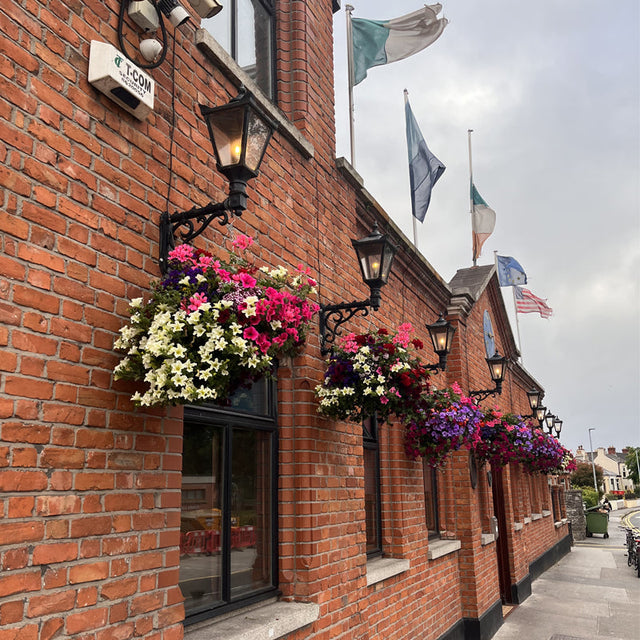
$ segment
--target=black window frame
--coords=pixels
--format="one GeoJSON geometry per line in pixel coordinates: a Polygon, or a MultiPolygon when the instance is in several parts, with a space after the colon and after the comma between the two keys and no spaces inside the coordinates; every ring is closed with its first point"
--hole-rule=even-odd
{"type": "MultiPolygon", "coordinates": [[[[379,435],[379,421],[376,413],[364,419],[362,424],[363,436],[363,466],[365,481],[365,523],[368,522],[366,495],[366,483],[367,471],[365,467],[366,461],[364,450],[372,451],[374,456],[375,511],[374,518],[374,524],[376,540],[377,544],[373,548],[369,548],[369,539],[366,544],[367,550],[367,557],[372,558],[381,556],[383,552],[382,543],[382,514],[380,456],[379,435]],[[369,421],[369,429],[364,425],[369,421]]],[[[365,533],[367,533],[366,525],[365,527],[365,533]]]]}
{"type": "Polygon", "coordinates": [[[220,604],[212,604],[186,614],[184,622],[185,626],[213,618],[233,610],[279,595],[278,514],[278,492],[279,480],[278,457],[278,428],[275,380],[265,379],[255,384],[265,384],[267,414],[259,415],[249,411],[211,404],[199,406],[186,405],[184,409],[184,422],[206,425],[213,425],[223,429],[223,493],[223,500],[221,512],[221,549],[222,563],[221,568],[222,600],[220,604]],[[231,512],[232,494],[231,467],[233,442],[229,435],[234,428],[261,431],[271,434],[271,462],[270,513],[269,522],[271,529],[271,585],[252,591],[246,596],[231,597],[231,512]]]}

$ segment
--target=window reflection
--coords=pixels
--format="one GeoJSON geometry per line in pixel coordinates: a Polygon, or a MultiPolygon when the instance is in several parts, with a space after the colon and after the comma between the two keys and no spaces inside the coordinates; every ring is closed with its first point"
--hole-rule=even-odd
{"type": "Polygon", "coordinates": [[[270,411],[271,386],[260,380],[251,389],[239,390],[225,407],[206,406],[202,408],[185,407],[183,447],[182,501],[180,545],[180,586],[185,599],[186,615],[194,620],[211,615],[210,609],[222,611],[233,602],[274,588],[274,506],[272,494],[275,486],[274,452],[276,432],[275,416],[270,411]]]}

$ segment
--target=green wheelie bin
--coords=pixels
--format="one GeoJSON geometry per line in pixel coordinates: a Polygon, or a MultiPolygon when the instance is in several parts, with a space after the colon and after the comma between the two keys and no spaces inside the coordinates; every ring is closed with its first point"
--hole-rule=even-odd
{"type": "Polygon", "coordinates": [[[586,533],[587,537],[592,537],[594,533],[599,534],[604,534],[604,538],[609,538],[608,529],[608,513],[602,511],[597,507],[586,511],[585,515],[586,519],[586,533]]]}

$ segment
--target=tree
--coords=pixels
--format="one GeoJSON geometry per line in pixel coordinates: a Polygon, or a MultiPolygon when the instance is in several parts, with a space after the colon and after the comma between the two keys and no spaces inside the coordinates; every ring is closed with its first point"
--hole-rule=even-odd
{"type": "Polygon", "coordinates": [[[629,446],[625,448],[628,450],[626,458],[625,463],[630,473],[630,476],[634,483],[634,485],[640,485],[640,479],[638,473],[638,462],[640,459],[640,447],[633,447],[629,446]]]}
{"type": "MultiPolygon", "coordinates": [[[[593,488],[593,471],[591,463],[579,462],[578,461],[576,470],[570,475],[570,481],[572,486],[577,487],[589,487],[593,488]]],[[[603,470],[599,465],[595,465],[596,477],[598,488],[602,487],[603,479],[603,470]]]]}

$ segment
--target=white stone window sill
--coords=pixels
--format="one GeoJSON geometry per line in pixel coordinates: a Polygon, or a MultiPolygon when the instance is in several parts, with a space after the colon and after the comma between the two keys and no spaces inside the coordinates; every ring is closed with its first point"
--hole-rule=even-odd
{"type": "Polygon", "coordinates": [[[294,602],[270,602],[253,607],[248,607],[213,621],[206,621],[185,629],[184,640],[275,640],[283,637],[313,622],[318,619],[320,610],[319,605],[294,602]]]}
{"type": "Polygon", "coordinates": [[[547,510],[542,510],[542,515],[543,517],[547,517],[551,515],[551,511],[547,510]]]}
{"type": "Polygon", "coordinates": [[[481,536],[481,546],[485,546],[495,541],[496,539],[495,534],[491,533],[482,533],[481,536]]]}
{"type": "Polygon", "coordinates": [[[407,559],[385,558],[374,558],[367,561],[366,569],[367,573],[367,587],[395,576],[410,570],[410,561],[407,559]]]}
{"type": "Polygon", "coordinates": [[[531,517],[525,517],[524,520],[524,524],[527,525],[531,523],[531,517]]]}
{"type": "Polygon", "coordinates": [[[531,519],[534,521],[542,519],[542,514],[540,513],[534,513],[533,515],[532,513],[531,519]]]}
{"type": "Polygon", "coordinates": [[[514,525],[514,529],[515,531],[519,531],[523,529],[524,526],[523,523],[519,522],[515,522],[514,525]]]}
{"type": "Polygon", "coordinates": [[[457,540],[435,540],[429,542],[428,553],[427,557],[430,561],[458,551],[461,547],[461,541],[457,540]]]}

